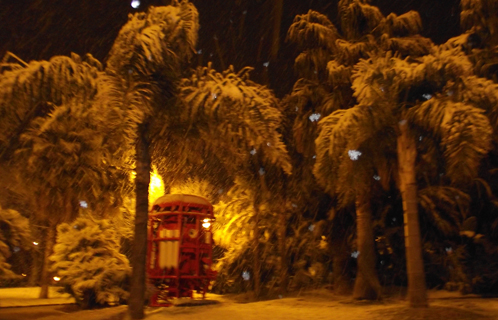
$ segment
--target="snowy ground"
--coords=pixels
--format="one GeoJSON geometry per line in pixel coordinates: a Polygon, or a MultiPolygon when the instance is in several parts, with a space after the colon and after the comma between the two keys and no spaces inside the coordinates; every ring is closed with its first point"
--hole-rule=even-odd
{"type": "Polygon", "coordinates": [[[40,287],[27,287],[25,288],[6,288],[0,289],[0,307],[11,307],[34,306],[49,305],[70,304],[75,303],[74,299],[70,295],[66,293],[59,293],[57,287],[49,287],[49,299],[37,299],[40,292],[40,287]]]}
{"type": "MultiPolygon", "coordinates": [[[[158,308],[150,308],[146,310],[146,320],[174,319],[179,320],[197,319],[208,320],[226,320],[230,319],[245,320],[283,319],[287,320],[308,319],[361,320],[365,319],[380,320],[470,320],[476,319],[487,320],[498,319],[498,299],[485,299],[474,296],[462,296],[458,294],[441,291],[430,292],[430,309],[412,309],[407,306],[407,302],[401,298],[395,296],[387,297],[381,302],[370,302],[354,301],[347,297],[334,296],[331,292],[323,289],[308,292],[280,299],[256,302],[245,302],[244,295],[234,296],[228,296],[208,295],[207,299],[216,301],[219,303],[209,305],[182,307],[158,308]]],[[[120,320],[125,318],[126,306],[120,306],[114,308],[80,311],[37,318],[43,320],[60,320],[70,318],[75,318],[93,320],[120,320]]],[[[14,289],[0,289],[0,300],[4,301],[5,291],[14,289]]]]}

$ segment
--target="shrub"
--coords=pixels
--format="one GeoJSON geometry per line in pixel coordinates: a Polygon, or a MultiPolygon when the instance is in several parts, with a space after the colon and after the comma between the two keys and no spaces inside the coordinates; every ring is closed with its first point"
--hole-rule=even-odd
{"type": "Polygon", "coordinates": [[[120,238],[115,229],[109,220],[93,220],[86,218],[79,218],[71,223],[64,223],[59,226],[56,244],[54,248],[54,253],[50,258],[54,263],[52,269],[58,276],[66,291],[70,293],[83,308],[90,308],[100,305],[113,305],[127,299],[128,295],[127,289],[129,285],[129,279],[131,271],[127,258],[119,252],[120,248],[120,238]]]}
{"type": "MultiPolygon", "coordinates": [[[[23,277],[15,273],[12,269],[12,263],[19,264],[19,257],[27,254],[30,250],[30,241],[31,237],[28,219],[24,217],[17,211],[9,209],[2,209],[0,206],[0,287],[15,286],[20,285],[23,281],[23,277]]],[[[19,273],[23,271],[15,270],[19,273]]]]}

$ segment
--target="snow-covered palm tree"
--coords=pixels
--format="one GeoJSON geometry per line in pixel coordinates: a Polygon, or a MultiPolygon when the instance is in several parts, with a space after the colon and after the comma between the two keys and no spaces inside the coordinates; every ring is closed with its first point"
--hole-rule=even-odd
{"type": "MultiPolygon", "coordinates": [[[[116,121],[112,124],[121,128],[135,148],[136,160],[136,223],[132,264],[133,272],[129,308],[133,318],[143,318],[145,279],[145,254],[147,231],[148,199],[148,189],[151,164],[151,151],[167,143],[170,139],[181,141],[180,137],[188,135],[204,141],[212,147],[213,152],[225,155],[231,159],[249,159],[251,149],[264,150],[268,159],[288,169],[286,151],[275,128],[279,125],[281,115],[276,106],[276,100],[271,91],[248,80],[248,68],[236,73],[231,69],[221,74],[208,67],[198,69],[187,79],[180,82],[183,62],[192,55],[197,40],[198,20],[196,8],[187,1],[173,1],[172,5],[164,7],[151,7],[147,12],[134,14],[121,30],[110,52],[100,98],[109,108],[119,110],[128,125],[116,121]]],[[[175,150],[164,157],[181,156],[182,150],[175,150]]]]}
{"type": "MultiPolygon", "coordinates": [[[[418,13],[412,11],[399,16],[392,14],[384,17],[378,8],[363,0],[341,0],[338,6],[341,34],[326,17],[316,12],[310,11],[306,15],[298,16],[289,30],[289,38],[294,42],[306,50],[296,58],[296,67],[302,77],[295,85],[292,93],[286,102],[290,109],[295,108],[296,114],[293,129],[297,149],[305,159],[318,158],[313,141],[318,135],[316,121],[334,112],[344,112],[357,103],[352,90],[352,77],[353,69],[360,59],[383,55],[391,50],[403,56],[411,55],[416,56],[429,53],[432,45],[430,41],[417,35],[421,29],[421,21],[418,13]]],[[[372,162],[363,161],[356,162],[354,168],[346,157],[330,159],[328,171],[332,171],[336,181],[326,178],[322,172],[314,171],[318,181],[331,195],[339,197],[339,204],[343,207],[356,202],[357,232],[357,243],[361,253],[358,260],[358,268],[353,297],[360,298],[377,299],[380,295],[380,286],[375,270],[375,254],[371,213],[369,207],[371,188],[378,183],[372,180],[372,176],[376,175],[375,168],[388,170],[390,165],[382,164],[383,155],[374,149],[370,150],[370,155],[378,165],[374,166],[372,162]]],[[[376,137],[382,141],[386,138],[384,132],[376,137]]],[[[387,180],[382,180],[384,187],[388,185],[387,180]]],[[[314,160],[307,162],[313,165],[314,160]]]]}
{"type": "MultiPolygon", "coordinates": [[[[0,147],[3,165],[18,169],[25,181],[29,181],[29,189],[37,203],[36,218],[49,225],[41,246],[45,248],[45,261],[41,279],[42,287],[40,298],[46,298],[48,293],[48,257],[52,249],[56,224],[74,217],[74,211],[70,207],[77,199],[77,194],[83,193],[88,184],[84,187],[79,183],[70,184],[76,181],[71,172],[75,168],[85,171],[84,164],[80,167],[78,162],[85,163],[83,157],[88,157],[87,149],[81,146],[86,138],[76,139],[85,132],[75,132],[72,126],[85,120],[80,115],[88,111],[83,110],[96,94],[98,73],[101,68],[100,63],[88,54],[84,59],[73,53],[71,57],[57,56],[47,61],[33,61],[29,63],[12,63],[2,70],[0,77],[0,147]],[[67,191],[68,183],[71,187],[67,191]]],[[[76,177],[96,177],[87,171],[90,175],[81,174],[76,177]]]]}
{"type": "Polygon", "coordinates": [[[55,241],[57,225],[63,222],[70,222],[79,215],[80,201],[86,201],[91,208],[100,202],[105,203],[103,196],[114,199],[119,198],[119,194],[113,194],[113,190],[118,186],[111,181],[118,179],[111,174],[115,170],[109,167],[113,162],[109,155],[98,127],[94,125],[93,118],[97,114],[85,112],[81,104],[67,104],[58,107],[45,117],[40,117],[32,121],[30,128],[19,138],[22,145],[17,151],[17,164],[23,166],[19,169],[24,182],[29,183],[37,204],[37,219],[47,224],[44,242],[44,263],[41,275],[42,279],[42,296],[46,294],[47,286],[46,280],[50,269],[48,258],[52,252],[55,241]]]}
{"type": "Polygon", "coordinates": [[[492,128],[489,119],[494,122],[496,111],[491,103],[496,97],[490,82],[472,76],[472,66],[459,50],[450,51],[439,49],[433,54],[419,58],[403,59],[390,55],[359,61],[353,75],[353,87],[358,104],[351,109],[338,111],[325,118],[320,124],[322,130],[316,144],[319,149],[315,172],[330,182],[336,178],[337,171],[329,169],[331,159],[350,157],[353,163],[371,156],[368,150],[397,156],[399,184],[403,199],[405,234],[409,287],[409,299],[412,306],[427,306],[421,247],[417,203],[417,187],[415,167],[418,143],[424,139],[435,139],[444,157],[446,174],[456,186],[467,182],[476,174],[479,163],[491,147],[492,128]],[[382,143],[372,137],[392,140],[382,143]]]}

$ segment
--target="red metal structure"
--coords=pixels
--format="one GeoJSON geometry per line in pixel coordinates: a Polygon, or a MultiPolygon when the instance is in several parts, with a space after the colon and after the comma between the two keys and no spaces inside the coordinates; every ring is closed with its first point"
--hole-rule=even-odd
{"type": "Polygon", "coordinates": [[[171,306],[173,298],[192,297],[194,292],[202,293],[204,298],[211,280],[215,279],[216,273],[211,269],[212,259],[212,240],[211,223],[214,219],[213,208],[209,201],[199,196],[178,194],[172,194],[160,197],[154,203],[149,215],[148,226],[147,271],[150,283],[155,288],[150,301],[150,306],[171,306]]]}

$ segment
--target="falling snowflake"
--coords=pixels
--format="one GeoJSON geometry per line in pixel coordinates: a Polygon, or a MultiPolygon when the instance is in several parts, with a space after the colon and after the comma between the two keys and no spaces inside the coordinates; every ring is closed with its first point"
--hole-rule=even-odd
{"type": "Polygon", "coordinates": [[[264,67],[268,67],[270,62],[269,61],[264,63],[263,64],[264,67]]]}
{"type": "Polygon", "coordinates": [[[424,93],[426,94],[422,94],[422,97],[427,100],[431,99],[432,97],[432,95],[428,93],[424,93]]]}
{"type": "Polygon", "coordinates": [[[250,152],[251,155],[255,155],[257,152],[255,148],[253,148],[250,152]]]}
{"type": "Polygon", "coordinates": [[[316,155],[312,155],[314,156],[311,158],[316,159],[316,155]]]}
{"type": "Polygon", "coordinates": [[[381,179],[380,176],[376,175],[373,176],[374,180],[379,181],[381,179]]]}
{"type": "Polygon", "coordinates": [[[271,145],[270,141],[269,143],[268,141],[267,146],[270,147],[271,145]]]}
{"type": "Polygon", "coordinates": [[[452,247],[446,247],[445,250],[447,253],[452,253],[453,249],[452,251],[452,247]]]}
{"type": "Polygon", "coordinates": [[[356,258],[354,259],[358,258],[360,252],[359,251],[355,251],[351,253],[351,257],[356,258]]]}
{"type": "Polygon", "coordinates": [[[242,274],[242,278],[246,281],[250,280],[250,273],[247,271],[243,271],[242,274]]]}
{"type": "Polygon", "coordinates": [[[212,96],[212,100],[218,99],[217,98],[217,94],[213,93],[212,96]]]}
{"type": "Polygon", "coordinates": [[[197,52],[197,54],[200,54],[198,55],[202,54],[202,49],[199,49],[197,52]]]}
{"type": "Polygon", "coordinates": [[[84,208],[88,208],[88,203],[86,201],[82,200],[79,202],[80,206],[80,207],[84,208]]]}
{"type": "Polygon", "coordinates": [[[135,0],[131,1],[131,6],[135,9],[137,9],[140,5],[140,1],[138,0],[135,0]]]}
{"type": "Polygon", "coordinates": [[[310,224],[308,228],[309,231],[314,231],[315,227],[315,225],[314,224],[310,224]]]}
{"type": "Polygon", "coordinates": [[[261,167],[258,172],[259,172],[260,175],[264,175],[265,173],[265,171],[263,167],[261,167]]]}
{"type": "Polygon", "coordinates": [[[318,121],[320,119],[321,115],[320,113],[314,113],[309,116],[309,120],[313,122],[318,121]]]}
{"type": "Polygon", "coordinates": [[[360,151],[356,150],[350,150],[349,149],[348,154],[351,160],[355,161],[358,160],[359,157],[362,153],[360,151]]]}

